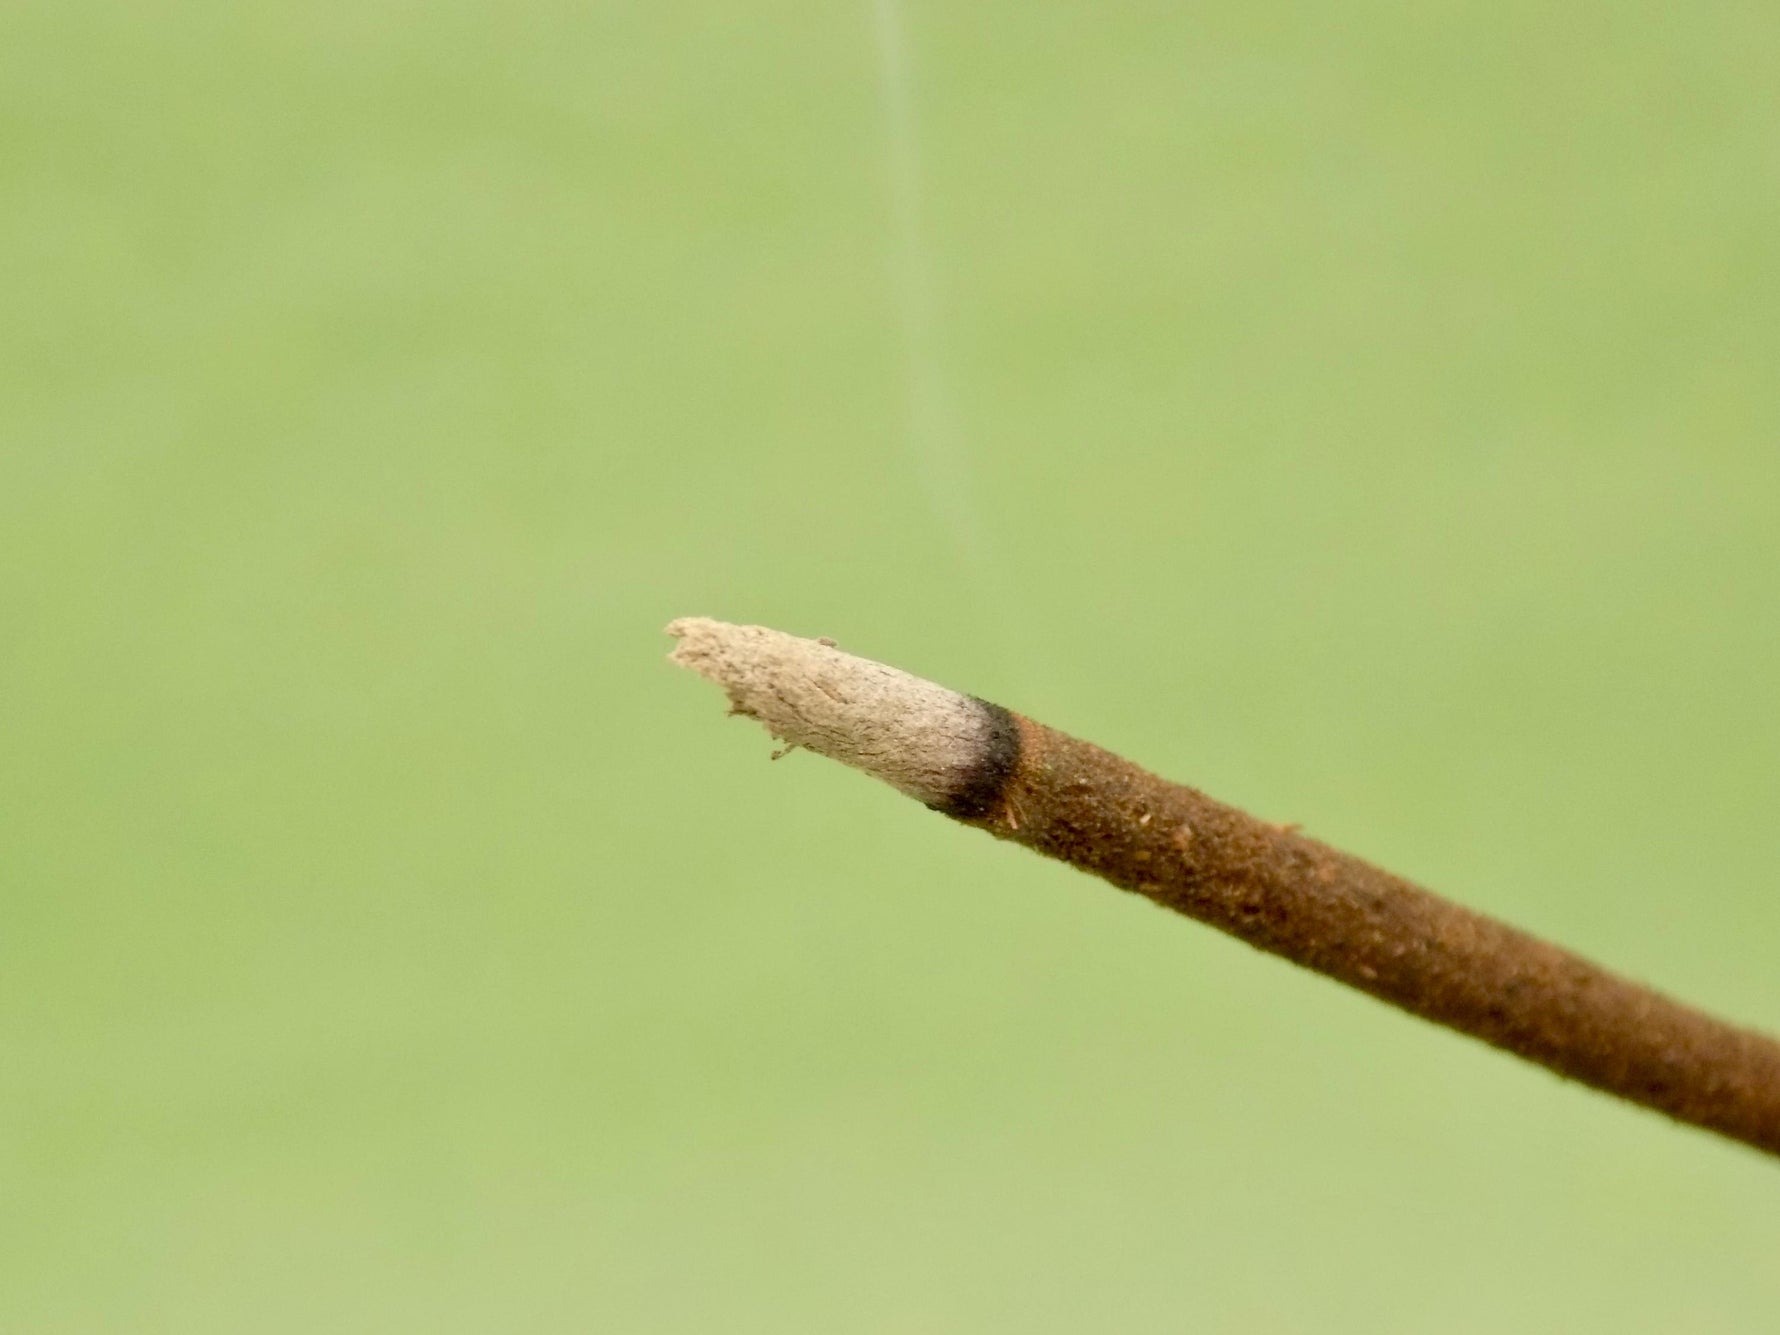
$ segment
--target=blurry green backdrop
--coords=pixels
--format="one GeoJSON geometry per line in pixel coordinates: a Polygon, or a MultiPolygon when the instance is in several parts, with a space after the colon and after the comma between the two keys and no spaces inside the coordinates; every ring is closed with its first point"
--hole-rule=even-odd
{"type": "Polygon", "coordinates": [[[900,121],[871,4],[328,0],[302,5],[8,0],[0,24],[0,1326],[15,1332],[1577,1332],[1761,1332],[1780,1319],[1780,1176],[1772,1162],[1582,1091],[938,818],[868,781],[725,720],[714,689],[663,664],[665,621],[696,612],[816,634],[1025,710],[1748,1022],[1780,1029],[1780,901],[1770,847],[1780,779],[1780,10],[1753,3],[1206,3],[910,4],[900,121]]]}

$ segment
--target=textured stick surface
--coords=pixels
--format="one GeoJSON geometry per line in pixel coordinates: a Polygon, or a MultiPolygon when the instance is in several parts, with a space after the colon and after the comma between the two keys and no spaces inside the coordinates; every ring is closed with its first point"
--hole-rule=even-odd
{"type": "Polygon", "coordinates": [[[1102,749],[1021,718],[1021,754],[997,808],[973,824],[1083,870],[1439,1024],[1464,1032],[1599,1089],[1780,1155],[1780,1044],[1763,1034],[1737,1028],[1622,978],[1560,948],[1440,898],[1356,858],[1159,778],[1102,749]]]}
{"type": "Polygon", "coordinates": [[[1427,1019],[1486,1041],[1593,1087],[1780,1155],[1780,1042],[1701,1013],[1534,937],[1445,900],[1347,854],[1244,813],[1041,724],[824,645],[760,628],[689,618],[668,628],[682,639],[672,658],[723,684],[736,711],[761,719],[777,736],[865,769],[956,818],[1060,860],[1427,1019]]]}

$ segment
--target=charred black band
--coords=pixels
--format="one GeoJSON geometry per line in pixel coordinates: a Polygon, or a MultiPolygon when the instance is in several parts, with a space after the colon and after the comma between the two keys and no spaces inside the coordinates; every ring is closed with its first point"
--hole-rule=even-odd
{"type": "Polygon", "coordinates": [[[943,801],[929,804],[930,808],[960,821],[980,820],[994,813],[1019,760],[1021,745],[1019,724],[1014,715],[1002,706],[972,697],[973,703],[981,710],[987,724],[986,738],[980,759],[957,789],[943,801]]]}

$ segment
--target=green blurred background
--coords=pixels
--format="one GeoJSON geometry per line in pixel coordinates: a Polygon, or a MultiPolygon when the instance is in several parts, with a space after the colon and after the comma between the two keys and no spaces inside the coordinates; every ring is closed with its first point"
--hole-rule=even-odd
{"type": "Polygon", "coordinates": [[[1769,1161],[1577,1089],[938,818],[863,779],[724,719],[717,691],[663,664],[665,621],[698,612],[820,635],[1028,711],[1747,1021],[1780,1029],[1780,907],[1770,848],[1780,777],[1780,11],[1753,3],[913,3],[905,21],[925,231],[901,259],[879,33],[867,3],[8,1],[0,22],[0,1331],[1768,1332],[1780,1315],[1780,1175],[1769,1161]],[[910,357],[901,319],[925,265],[938,302],[910,357]],[[910,434],[915,373],[944,381],[910,434]]]}

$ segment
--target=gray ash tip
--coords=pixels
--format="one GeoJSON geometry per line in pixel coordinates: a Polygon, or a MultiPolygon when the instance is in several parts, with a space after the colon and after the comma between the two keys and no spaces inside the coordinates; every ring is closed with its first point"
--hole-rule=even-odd
{"type": "Polygon", "coordinates": [[[759,626],[740,625],[691,616],[674,621],[666,630],[679,641],[669,658],[720,685],[729,697],[732,712],[757,720],[782,742],[827,756],[879,778],[926,805],[957,814],[985,810],[996,799],[1018,749],[1017,730],[1007,712],[890,666],[843,652],[835,646],[759,626]]]}

